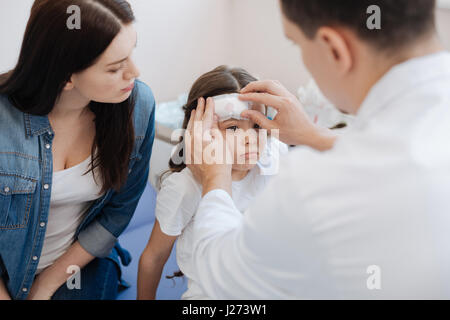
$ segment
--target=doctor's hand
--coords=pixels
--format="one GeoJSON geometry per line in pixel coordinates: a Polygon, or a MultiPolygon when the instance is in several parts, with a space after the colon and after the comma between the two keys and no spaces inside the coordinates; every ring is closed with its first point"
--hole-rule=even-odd
{"type": "Polygon", "coordinates": [[[279,129],[279,139],[283,142],[290,145],[306,145],[321,151],[327,150],[332,148],[337,136],[328,129],[319,127],[310,120],[299,100],[277,81],[266,80],[251,83],[241,90],[240,100],[258,103],[273,107],[278,112],[274,120],[270,120],[258,111],[249,110],[242,113],[241,116],[248,118],[270,132],[275,129],[279,129]]]}
{"type": "Polygon", "coordinates": [[[226,140],[222,135],[218,127],[218,120],[214,112],[214,102],[212,98],[205,99],[200,97],[196,110],[193,110],[184,136],[185,148],[185,161],[187,166],[191,171],[198,182],[202,184],[204,196],[210,191],[217,189],[222,189],[226,191],[231,195],[231,173],[233,158],[233,154],[226,140]]]}

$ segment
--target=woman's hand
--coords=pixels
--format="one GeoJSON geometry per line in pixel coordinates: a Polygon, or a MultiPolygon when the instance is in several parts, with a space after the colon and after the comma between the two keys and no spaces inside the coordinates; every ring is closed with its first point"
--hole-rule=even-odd
{"type": "Polygon", "coordinates": [[[45,270],[39,275],[38,275],[34,281],[30,291],[27,297],[27,300],[50,300],[54,293],[56,292],[57,288],[56,288],[50,284],[50,282],[45,279],[45,273],[44,275],[45,270]]]}
{"type": "Polygon", "coordinates": [[[231,171],[233,159],[233,155],[226,140],[222,135],[218,128],[218,121],[214,113],[214,102],[212,98],[208,98],[206,102],[204,98],[200,98],[196,110],[193,110],[185,134],[185,139],[186,163],[188,167],[192,172],[194,176],[203,186],[203,196],[213,189],[223,189],[231,195],[231,171]]]}
{"type": "Polygon", "coordinates": [[[277,81],[257,81],[249,84],[241,91],[240,100],[247,101],[263,104],[272,107],[278,111],[274,120],[270,120],[259,112],[251,110],[242,112],[242,116],[250,119],[264,129],[270,131],[279,129],[279,139],[283,142],[290,145],[306,145],[318,150],[327,150],[332,148],[336,139],[336,135],[327,129],[318,127],[308,117],[299,100],[277,81]]]}
{"type": "Polygon", "coordinates": [[[33,300],[49,300],[62,285],[66,284],[71,275],[68,271],[68,267],[76,266],[82,270],[87,264],[94,260],[95,257],[85,250],[77,240],[76,242],[71,245],[68,250],[51,265],[42,271],[36,278],[33,283],[29,293],[26,299],[33,300]]]}

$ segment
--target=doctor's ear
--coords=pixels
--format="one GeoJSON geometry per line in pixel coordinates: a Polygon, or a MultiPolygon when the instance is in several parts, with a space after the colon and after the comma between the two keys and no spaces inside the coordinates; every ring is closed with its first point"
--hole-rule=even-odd
{"type": "Polygon", "coordinates": [[[345,33],[329,27],[322,27],[318,29],[316,36],[316,40],[319,44],[325,51],[325,55],[328,60],[328,63],[332,66],[334,66],[335,70],[341,75],[347,74],[351,69],[354,63],[354,59],[353,54],[346,37],[345,33]]]}

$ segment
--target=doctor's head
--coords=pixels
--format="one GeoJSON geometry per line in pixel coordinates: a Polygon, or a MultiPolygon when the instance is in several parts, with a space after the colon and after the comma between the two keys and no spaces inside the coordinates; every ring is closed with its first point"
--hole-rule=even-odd
{"type": "Polygon", "coordinates": [[[338,108],[347,113],[356,113],[369,90],[392,66],[409,59],[410,54],[416,55],[421,49],[425,55],[427,48],[435,44],[435,0],[280,0],[285,35],[301,48],[303,61],[323,92],[338,108]]]}

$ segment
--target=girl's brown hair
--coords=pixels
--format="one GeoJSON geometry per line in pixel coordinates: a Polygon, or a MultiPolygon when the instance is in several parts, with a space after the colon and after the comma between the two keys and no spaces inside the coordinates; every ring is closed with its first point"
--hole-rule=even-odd
{"type": "MultiPolygon", "coordinates": [[[[47,115],[53,110],[56,101],[72,74],[80,72],[95,64],[100,56],[112,42],[124,25],[131,24],[135,20],[130,4],[124,0],[35,0],[26,29],[18,62],[14,69],[7,73],[0,75],[0,94],[5,94],[16,108],[25,113],[42,116],[47,115]],[[70,30],[67,26],[67,9],[74,5],[79,6],[81,14],[81,29],[70,30]]],[[[135,135],[132,115],[134,108],[136,91],[123,103],[100,103],[92,101],[88,106],[95,115],[96,134],[92,150],[93,157],[89,171],[93,171],[97,167],[101,169],[102,185],[102,192],[113,188],[118,191],[127,181],[129,160],[134,144],[135,135]]]]}

